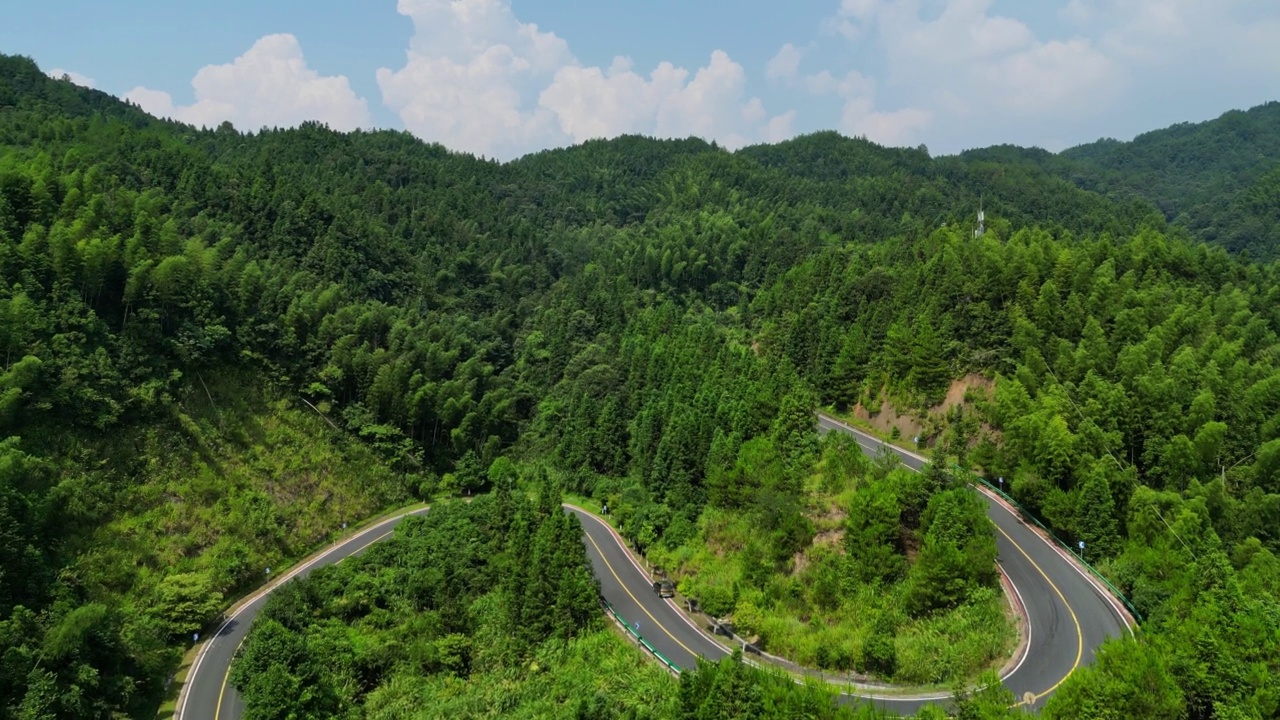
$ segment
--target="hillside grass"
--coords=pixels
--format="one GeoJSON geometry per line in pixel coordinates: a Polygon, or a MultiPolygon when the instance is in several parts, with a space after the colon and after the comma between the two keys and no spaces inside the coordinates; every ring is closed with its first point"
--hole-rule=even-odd
{"type": "MultiPolygon", "coordinates": [[[[911,685],[943,685],[975,680],[983,671],[999,668],[1009,657],[1017,643],[1017,630],[1007,613],[1006,601],[998,590],[984,589],[957,608],[915,619],[903,612],[908,583],[904,580],[886,586],[860,584],[842,576],[844,510],[857,490],[855,485],[828,492],[817,474],[807,481],[808,517],[816,530],[812,544],[790,561],[786,572],[770,571],[764,583],[754,585],[748,578],[759,529],[752,514],[710,508],[701,515],[696,538],[674,549],[656,547],[648,553],[651,560],[672,572],[683,595],[699,599],[709,612],[731,615],[740,636],[758,639],[759,646],[767,652],[811,668],[868,675],[865,646],[880,615],[893,617],[896,670],[884,680],[911,685]]],[[[908,558],[915,552],[909,545],[908,558]]]]}
{"type": "Polygon", "coordinates": [[[211,589],[226,596],[259,584],[271,567],[277,569],[342,533],[342,522],[353,524],[411,500],[405,479],[389,470],[367,447],[338,432],[298,400],[282,397],[244,373],[213,373],[189,383],[173,404],[171,422],[140,427],[103,441],[97,450],[108,456],[100,472],[118,483],[112,514],[85,538],[77,565],[97,580],[100,590],[147,603],[164,578],[181,572],[207,575],[211,589]],[[143,459],[124,472],[109,459],[123,452],[143,459]]]}
{"type": "MultiPolygon", "coordinates": [[[[50,494],[68,531],[55,551],[63,560],[62,576],[73,582],[86,599],[120,609],[130,627],[164,642],[150,647],[149,662],[179,683],[194,633],[208,634],[223,609],[324,545],[368,519],[411,502],[418,479],[395,472],[365,444],[332,427],[312,409],[248,371],[206,371],[186,377],[174,397],[160,404],[168,413],[124,424],[108,434],[68,433],[33,427],[25,434],[44,474],[57,480],[50,494]]],[[[164,697],[156,697],[157,709],[170,711],[178,683],[173,681],[164,697]]]]}
{"type": "Polygon", "coordinates": [[[602,701],[621,718],[630,710],[638,718],[676,717],[678,681],[619,635],[605,628],[571,640],[549,640],[538,647],[533,657],[522,664],[475,673],[465,679],[449,674],[426,675],[410,672],[397,675],[369,696],[363,709],[368,720],[422,720],[442,718],[580,719],[580,708],[602,701]]]}

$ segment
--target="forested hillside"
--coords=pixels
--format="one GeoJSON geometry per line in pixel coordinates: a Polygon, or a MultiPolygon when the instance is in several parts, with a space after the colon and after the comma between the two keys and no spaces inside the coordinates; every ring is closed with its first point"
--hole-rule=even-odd
{"type": "Polygon", "coordinates": [[[1137,197],[1155,205],[1172,224],[1189,231],[1193,236],[1257,258],[1274,259],[1280,255],[1280,210],[1280,102],[1270,102],[1245,111],[1233,110],[1210,122],[1181,124],[1141,134],[1129,143],[1108,139],[1068,149],[1059,154],[1009,147],[976,150],[962,154],[962,163],[1025,166],[1042,170],[1087,191],[1097,192],[1121,203],[1137,197]]]}
{"type": "MultiPolygon", "coordinates": [[[[47,78],[29,59],[0,57],[0,419],[6,439],[0,447],[0,718],[145,717],[153,714],[188,636],[275,565],[298,557],[346,523],[416,499],[487,490],[517,475],[549,497],[553,487],[607,500],[622,533],[643,552],[686,560],[687,581],[733,612],[846,614],[859,607],[876,611],[846,635],[841,653],[814,662],[903,679],[928,676],[909,632],[949,617],[980,619],[993,600],[988,533],[958,482],[941,470],[914,485],[886,481],[887,468],[840,466],[838,448],[817,441],[811,412],[821,405],[926,415],[969,372],[993,384],[922,425],[940,469],[955,462],[1012,479],[1012,494],[1068,540],[1086,539],[1098,564],[1146,617],[1142,634],[1107,646],[1096,666],[1075,672],[1045,708],[1052,717],[1276,717],[1280,697],[1280,270],[1171,233],[1160,209],[1136,195],[1100,194],[1004,151],[941,160],[825,133],[731,154],[705,142],[619,137],[497,165],[391,132],[336,133],[318,125],[253,133],[162,123],[101,93],[47,78]],[[735,523],[758,531],[719,568],[705,559],[735,523]],[[986,236],[974,238],[971,219],[981,201],[990,219],[986,236]],[[900,615],[866,600],[877,595],[904,599],[900,615]],[[845,538],[818,550],[818,530],[845,538]]],[[[512,709],[536,715],[540,693],[595,689],[577,717],[775,717],[829,701],[729,661],[665,684],[586,614],[579,540],[549,507],[517,503],[533,544],[502,546],[511,519],[489,498],[443,512],[360,563],[329,572],[277,598],[267,617],[303,638],[285,641],[266,624],[254,636],[280,651],[246,649],[234,672],[264,718],[329,714],[331,703],[390,718],[449,696],[461,711],[495,699],[481,689],[499,677],[512,709]],[[542,552],[556,603],[522,602],[503,573],[542,552]],[[649,706],[590,675],[594,666],[636,678],[658,698],[649,706]],[[511,648],[494,639],[515,613],[535,631],[511,648]],[[571,683],[556,686],[539,675],[540,656],[574,668],[571,683]]],[[[1001,717],[1010,701],[994,689],[960,706],[966,717],[1001,717]]]]}

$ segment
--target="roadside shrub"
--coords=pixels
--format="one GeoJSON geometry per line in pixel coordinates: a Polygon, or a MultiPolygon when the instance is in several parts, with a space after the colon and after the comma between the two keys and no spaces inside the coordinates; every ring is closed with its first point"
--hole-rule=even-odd
{"type": "Polygon", "coordinates": [[[696,589],[696,598],[705,612],[714,617],[722,617],[729,614],[734,606],[734,594],[732,589],[722,586],[708,585],[696,589]]]}

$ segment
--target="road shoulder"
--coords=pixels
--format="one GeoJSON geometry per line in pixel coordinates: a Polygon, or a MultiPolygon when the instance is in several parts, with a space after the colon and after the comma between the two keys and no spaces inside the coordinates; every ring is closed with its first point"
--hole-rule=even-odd
{"type": "Polygon", "coordinates": [[[166,698],[157,715],[158,720],[180,720],[185,713],[193,678],[197,677],[205,654],[223,630],[244,608],[273,591],[334,552],[350,541],[376,528],[393,523],[408,515],[423,511],[429,507],[426,503],[415,503],[366,520],[354,528],[350,528],[336,540],[300,559],[276,578],[248,592],[223,611],[212,625],[215,629],[211,632],[201,634],[202,640],[190,647],[184,654],[182,662],[172,680],[166,694],[166,698]]]}

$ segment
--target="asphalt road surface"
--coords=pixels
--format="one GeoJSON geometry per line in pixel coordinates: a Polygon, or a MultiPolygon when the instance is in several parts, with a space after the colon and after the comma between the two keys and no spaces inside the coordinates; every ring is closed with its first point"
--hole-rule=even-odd
{"type": "MultiPolygon", "coordinates": [[[[1129,622],[1116,601],[1104,592],[1060,550],[1023,524],[1011,510],[987,494],[988,514],[997,529],[998,559],[1029,619],[1029,638],[1020,661],[1002,679],[1019,700],[1037,708],[1074,670],[1093,661],[1094,649],[1106,638],[1127,632],[1129,622]]],[[[617,533],[601,519],[578,508],[569,507],[581,520],[586,547],[605,599],[663,656],[680,668],[692,668],[699,656],[714,660],[727,654],[726,648],[693,623],[672,601],[659,598],[654,592],[649,574],[635,562],[617,533]]],[[[231,660],[270,591],[270,586],[236,608],[198,655],[178,705],[177,720],[239,720],[244,709],[235,691],[227,682],[231,660]]],[[[282,581],[354,555],[390,534],[402,515],[361,531],[296,569],[282,581]]],[[[819,430],[851,433],[868,456],[891,450],[906,466],[919,471],[927,462],[917,455],[887,445],[836,420],[819,415],[819,430]]],[[[912,713],[928,702],[946,702],[949,693],[920,696],[869,693],[841,698],[846,702],[872,702],[902,714],[912,713]]],[[[409,514],[426,513],[425,508],[409,514]]]]}
{"type": "MultiPolygon", "coordinates": [[[[981,493],[988,504],[988,515],[995,527],[999,562],[1026,611],[1029,622],[1029,640],[1024,658],[1002,680],[1018,699],[1036,708],[1077,668],[1093,662],[1095,649],[1105,639],[1129,632],[1129,620],[1116,600],[1097,586],[1096,582],[1063,551],[1029,528],[1005,505],[990,495],[981,493]]],[[[853,435],[866,454],[874,456],[888,448],[909,468],[918,471],[927,463],[920,456],[885,444],[868,435],[829,417],[818,415],[820,432],[838,431],[853,435]]],[[[886,701],[884,705],[901,712],[915,709],[921,701],[886,701]]]]}
{"type": "MultiPolygon", "coordinates": [[[[1036,709],[1077,668],[1092,661],[1094,650],[1105,638],[1127,632],[1128,622],[1117,601],[1105,594],[1068,556],[1023,524],[1013,512],[993,497],[984,494],[997,534],[998,559],[1029,619],[1029,636],[1019,661],[1002,677],[1005,684],[1022,704],[1036,709]]],[[[727,655],[727,649],[688,619],[671,600],[660,599],[653,591],[650,576],[624,548],[622,539],[604,521],[578,508],[570,508],[582,520],[587,548],[605,599],[662,655],[680,668],[691,668],[699,655],[713,660],[727,655]]],[[[950,692],[910,696],[883,692],[870,692],[866,694],[841,696],[844,702],[871,702],[903,715],[913,713],[925,704],[950,700],[950,692]]],[[[820,432],[849,432],[870,457],[886,450],[895,453],[903,464],[918,472],[927,463],[924,458],[887,445],[836,420],[819,415],[820,432]]]]}
{"type": "Polygon", "coordinates": [[[243,704],[227,680],[232,659],[257,614],[263,608],[271,589],[291,579],[307,575],[314,569],[336,563],[343,559],[358,554],[368,547],[391,534],[395,525],[409,515],[425,514],[428,509],[422,508],[378,523],[345,539],[323,553],[302,564],[231,610],[227,619],[202,647],[190,671],[176,710],[175,720],[239,720],[243,712],[243,704]]]}

